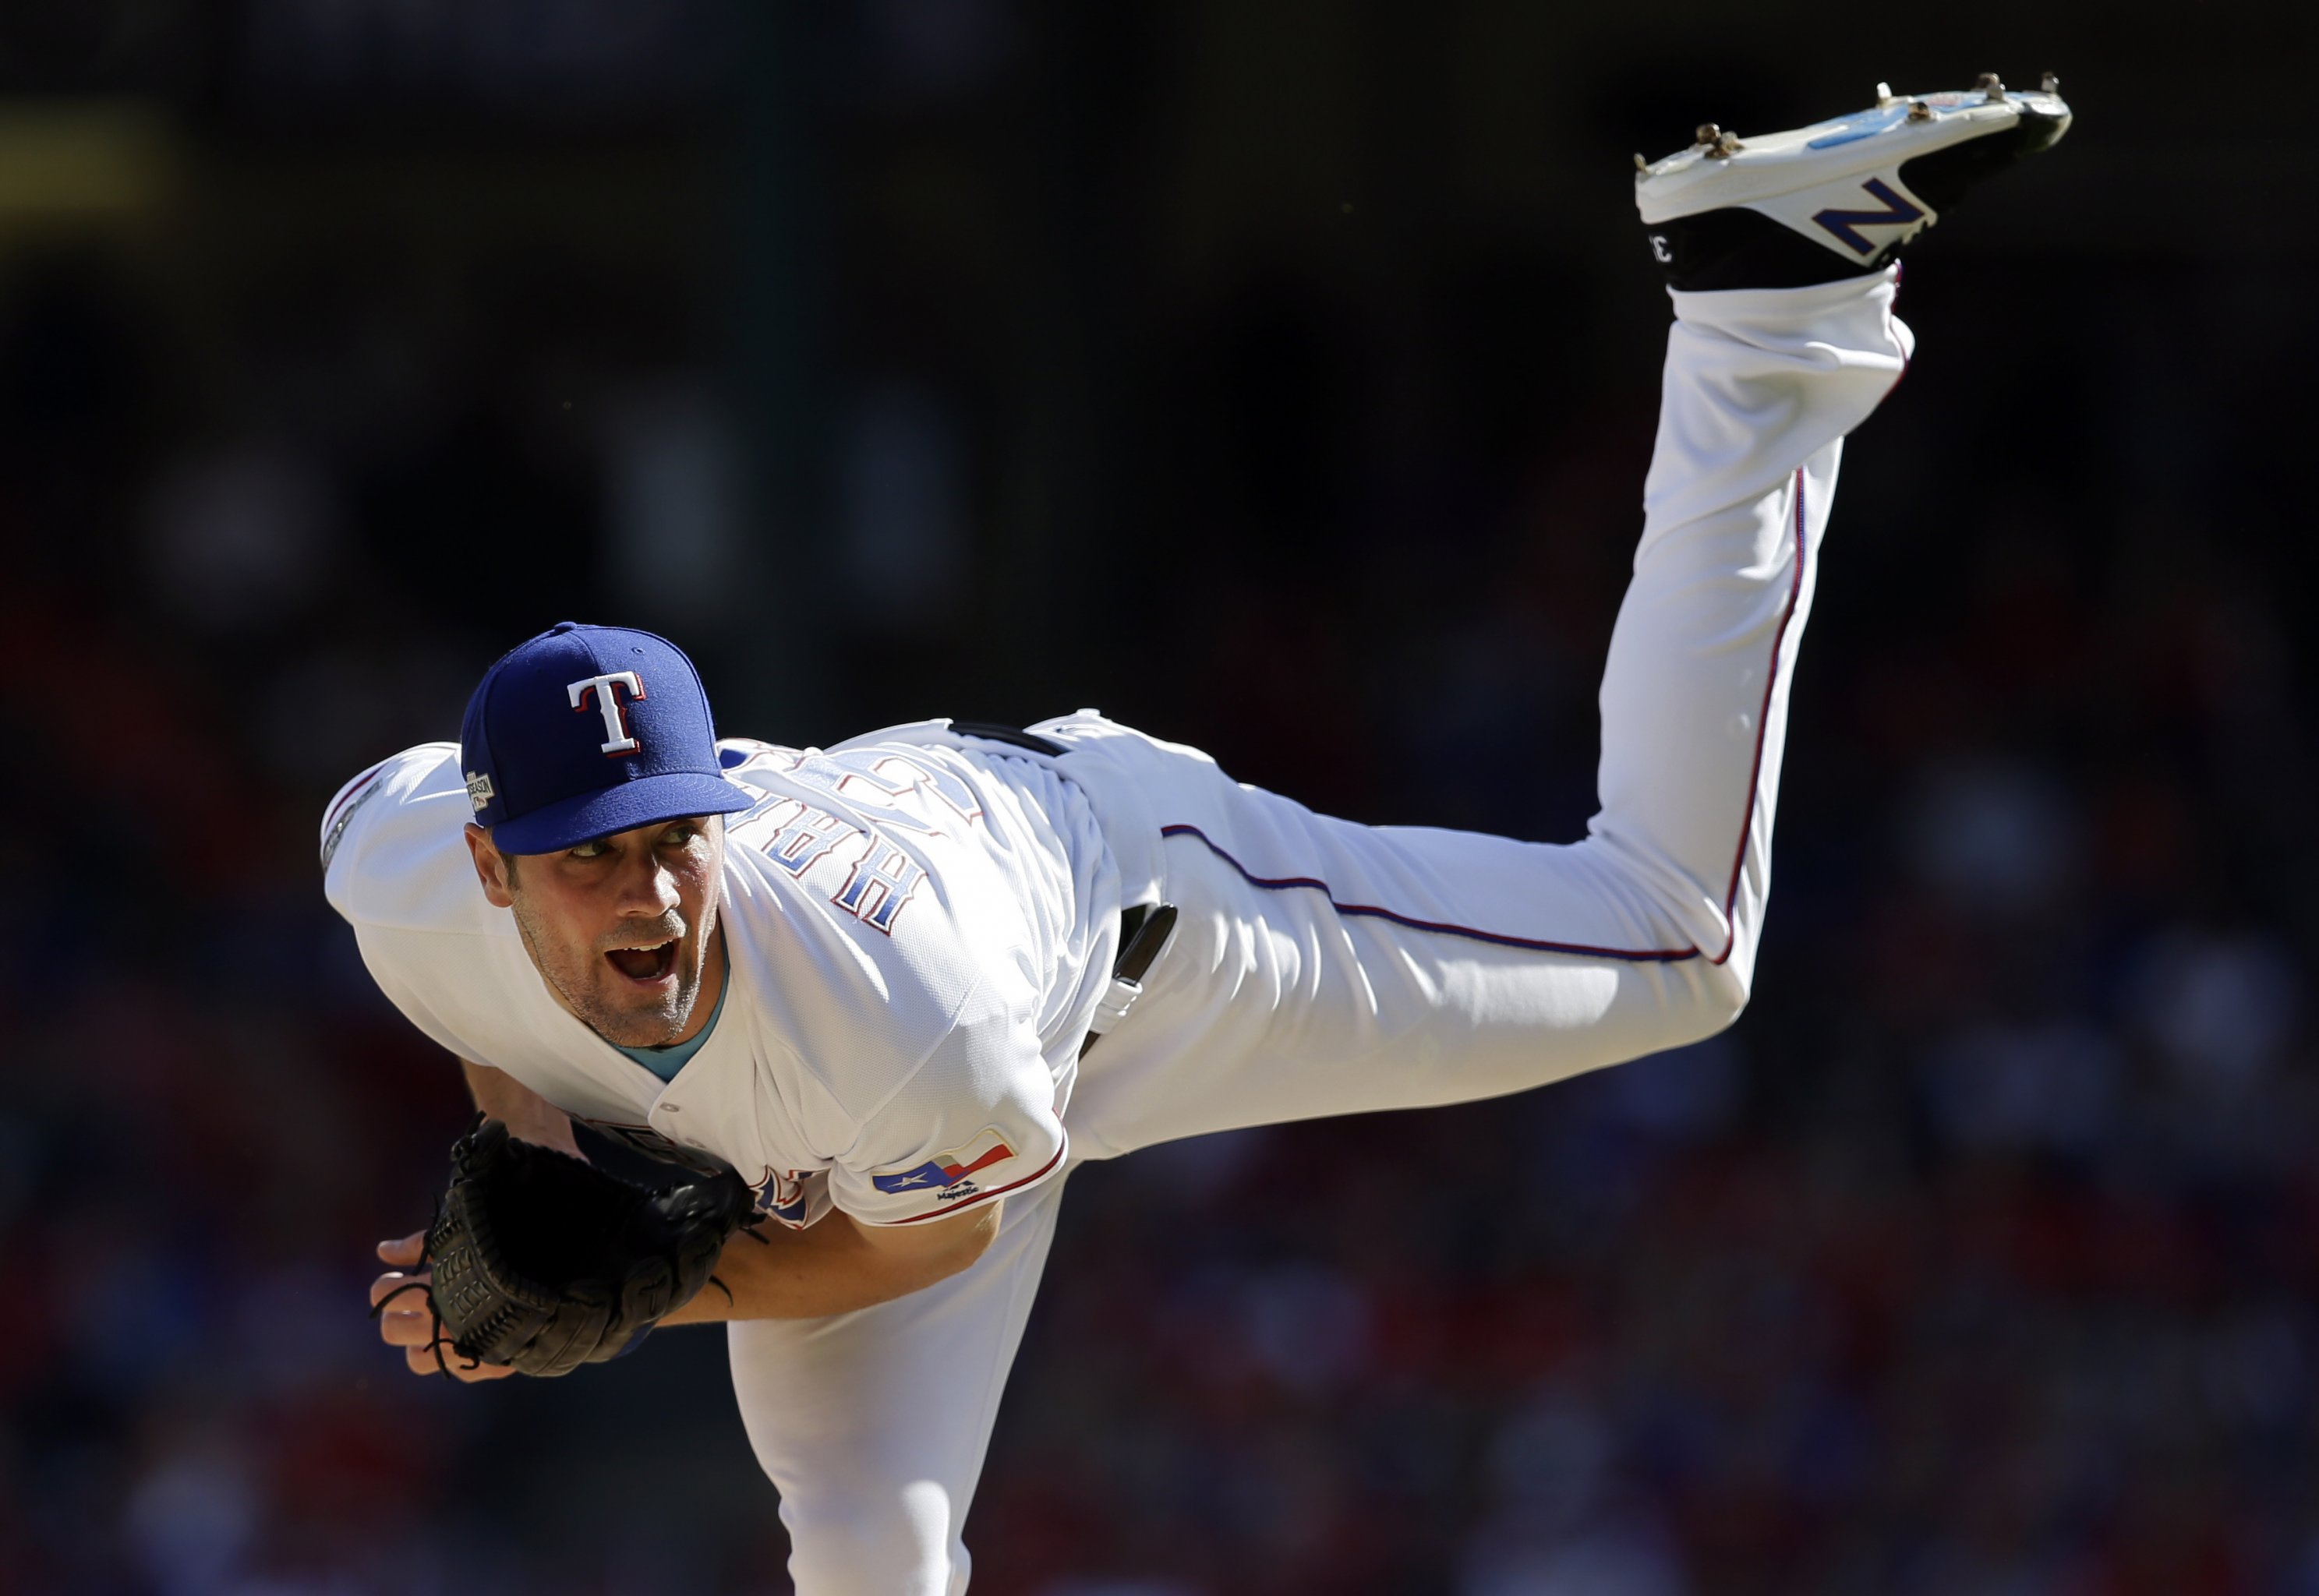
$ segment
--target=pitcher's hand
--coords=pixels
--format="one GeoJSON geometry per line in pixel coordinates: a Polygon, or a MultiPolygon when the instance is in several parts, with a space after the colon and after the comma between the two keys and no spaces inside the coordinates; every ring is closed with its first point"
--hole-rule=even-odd
{"type": "Polygon", "coordinates": [[[424,1287],[432,1276],[423,1267],[424,1231],[378,1244],[377,1255],[392,1270],[377,1277],[369,1287],[369,1303],[378,1320],[382,1339],[402,1349],[408,1367],[415,1374],[429,1375],[447,1371],[464,1384],[496,1380],[516,1373],[512,1366],[469,1363],[438,1332],[424,1287]]]}

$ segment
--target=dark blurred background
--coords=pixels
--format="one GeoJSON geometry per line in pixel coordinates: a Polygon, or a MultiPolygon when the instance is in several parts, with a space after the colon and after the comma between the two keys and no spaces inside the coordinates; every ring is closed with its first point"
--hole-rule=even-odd
{"type": "Polygon", "coordinates": [[[479,1391],[410,1379],[361,1317],[371,1243],[422,1218],[465,1110],[455,1071],[377,997],[318,888],[314,827],[335,785],[398,746],[455,735],[468,684],[508,645],[570,616],[661,627],[703,659],[726,730],[802,744],[934,714],[1022,721],[1085,705],[1215,753],[1234,773],[1353,816],[1575,837],[1593,805],[1594,681],[1638,524],[1666,306],[1630,213],[1629,153],[1666,154],[1707,116],[1747,132],[1862,106],[1880,77],[1908,90],[2062,71],[2078,131],[1924,240],[1902,299],[1920,358],[1852,449],[1796,703],[1760,996],[1726,1038],[1516,1100],[1187,1143],[1079,1173],[969,1532],[990,1596],[1742,1596],[1774,1592],[2233,1596],[2319,1593],[2319,1036],[2306,993],[2314,947],[2313,252],[2308,7],[1966,5],[1910,9],[1285,0],[0,0],[0,636],[12,776],[0,786],[6,1084],[0,1120],[0,1592],[152,1596],[771,1596],[787,1590],[772,1494],[745,1452],[713,1332],[672,1332],[617,1369],[479,1391]]]}

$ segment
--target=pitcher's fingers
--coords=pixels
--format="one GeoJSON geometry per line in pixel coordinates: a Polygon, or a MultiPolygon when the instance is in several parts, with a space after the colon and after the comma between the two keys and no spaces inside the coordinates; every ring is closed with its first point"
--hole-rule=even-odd
{"type": "Polygon", "coordinates": [[[400,1268],[414,1268],[423,1261],[425,1231],[419,1231],[397,1240],[384,1240],[377,1244],[377,1255],[382,1261],[400,1268]]]}
{"type": "Polygon", "coordinates": [[[432,1345],[440,1331],[430,1312],[422,1312],[409,1313],[391,1312],[380,1316],[379,1331],[382,1340],[389,1345],[411,1348],[423,1348],[432,1345]]]}
{"type": "Polygon", "coordinates": [[[441,1363],[438,1367],[434,1344],[429,1340],[423,1345],[405,1347],[406,1363],[413,1373],[427,1376],[447,1372],[462,1383],[475,1384],[507,1377],[516,1372],[510,1366],[479,1364],[473,1366],[447,1342],[441,1348],[441,1363]]]}
{"type": "Polygon", "coordinates": [[[424,1310],[427,1299],[425,1288],[432,1277],[427,1271],[412,1274],[391,1272],[375,1278],[370,1285],[368,1301],[374,1309],[388,1297],[399,1291],[403,1292],[389,1312],[419,1312],[424,1310]]]}

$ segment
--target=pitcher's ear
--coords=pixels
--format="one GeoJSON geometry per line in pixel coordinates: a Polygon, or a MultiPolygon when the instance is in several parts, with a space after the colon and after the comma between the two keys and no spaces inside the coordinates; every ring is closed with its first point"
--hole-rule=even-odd
{"type": "Polygon", "coordinates": [[[486,897],[495,907],[511,908],[516,873],[516,857],[500,852],[484,828],[471,822],[465,825],[464,834],[478,879],[486,897]]]}

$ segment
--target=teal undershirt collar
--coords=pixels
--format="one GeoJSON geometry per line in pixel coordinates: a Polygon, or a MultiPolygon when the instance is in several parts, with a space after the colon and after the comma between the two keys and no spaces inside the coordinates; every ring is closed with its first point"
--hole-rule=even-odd
{"type": "Polygon", "coordinates": [[[714,1032],[731,987],[733,976],[728,963],[715,1007],[707,1023],[690,1040],[663,1047],[635,1048],[612,1043],[619,1051],[665,1081],[672,1081],[683,1066],[699,1050],[714,1032]]]}

